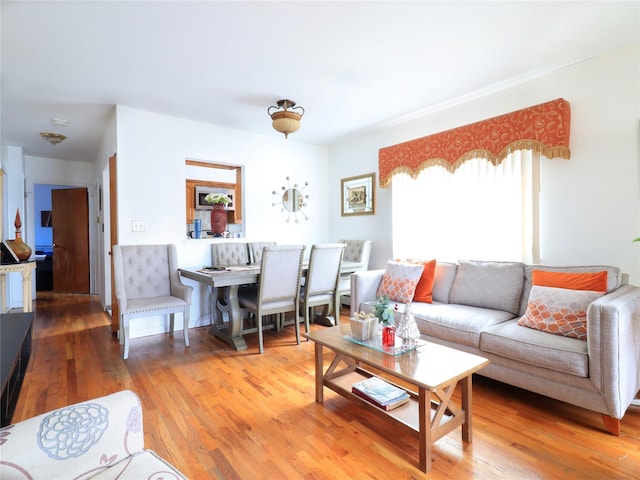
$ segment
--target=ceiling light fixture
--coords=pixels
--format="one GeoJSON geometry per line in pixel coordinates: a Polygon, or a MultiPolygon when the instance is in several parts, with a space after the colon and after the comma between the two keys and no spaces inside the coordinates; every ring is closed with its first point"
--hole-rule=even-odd
{"type": "Polygon", "coordinates": [[[304,108],[300,106],[296,106],[296,102],[286,99],[276,101],[278,106],[270,106],[268,109],[268,113],[272,119],[272,125],[275,130],[285,135],[285,138],[288,138],[288,134],[295,132],[300,128],[300,120],[305,113],[304,108]],[[276,109],[277,110],[272,113],[272,109],[276,109]],[[301,113],[294,111],[293,110],[301,111],[301,113]]]}
{"type": "Polygon", "coordinates": [[[65,127],[68,126],[69,122],[70,121],[65,119],[59,118],[53,118],[52,117],[51,122],[53,125],[65,127]]]}
{"type": "Polygon", "coordinates": [[[40,136],[54,146],[66,139],[66,136],[60,134],[49,132],[40,132],[40,136]]]}

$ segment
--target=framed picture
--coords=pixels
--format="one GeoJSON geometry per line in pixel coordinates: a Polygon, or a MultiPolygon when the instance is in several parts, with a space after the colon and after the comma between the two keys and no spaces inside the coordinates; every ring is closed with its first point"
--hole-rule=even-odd
{"type": "Polygon", "coordinates": [[[375,173],[341,179],[341,216],[364,215],[375,214],[375,173]]]}

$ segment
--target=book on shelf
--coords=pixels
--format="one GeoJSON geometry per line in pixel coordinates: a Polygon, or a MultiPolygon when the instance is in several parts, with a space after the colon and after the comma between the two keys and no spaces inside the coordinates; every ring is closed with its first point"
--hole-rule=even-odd
{"type": "Polygon", "coordinates": [[[390,410],[398,407],[409,401],[410,395],[404,390],[389,383],[378,377],[373,376],[364,380],[357,382],[352,385],[352,392],[362,398],[379,407],[386,410],[390,410]]]}
{"type": "Polygon", "coordinates": [[[2,264],[15,264],[21,262],[13,249],[10,242],[7,240],[0,242],[1,252],[0,259],[2,264]]]}

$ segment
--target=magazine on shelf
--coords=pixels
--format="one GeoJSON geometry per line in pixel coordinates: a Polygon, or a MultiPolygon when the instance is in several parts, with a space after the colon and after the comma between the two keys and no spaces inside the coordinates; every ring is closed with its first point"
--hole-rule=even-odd
{"type": "Polygon", "coordinates": [[[389,411],[401,406],[408,402],[410,399],[410,397],[407,393],[407,396],[400,399],[394,402],[388,404],[382,405],[377,402],[359,391],[353,388],[352,391],[355,395],[372,404],[384,410],[389,411]]]}
{"type": "Polygon", "coordinates": [[[407,402],[410,398],[409,394],[404,390],[391,384],[380,378],[374,376],[367,379],[357,382],[352,385],[352,392],[357,395],[379,407],[388,410],[398,407],[407,402]]]}

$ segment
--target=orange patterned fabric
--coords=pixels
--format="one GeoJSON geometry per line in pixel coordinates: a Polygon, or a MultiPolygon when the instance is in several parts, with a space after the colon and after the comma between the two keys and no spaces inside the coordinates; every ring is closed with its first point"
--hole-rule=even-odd
{"type": "Polygon", "coordinates": [[[550,287],[533,286],[530,292],[527,309],[524,316],[519,319],[518,325],[531,328],[549,333],[585,340],[587,339],[587,327],[586,314],[589,304],[604,294],[601,292],[550,287]]]}
{"type": "Polygon", "coordinates": [[[496,165],[512,152],[519,150],[535,150],[550,158],[570,158],[569,140],[570,128],[570,107],[567,101],[562,98],[482,121],[384,148],[379,149],[379,167],[380,185],[383,189],[389,185],[394,174],[402,172],[407,173],[414,178],[425,168],[436,165],[442,166],[453,172],[463,162],[472,158],[486,158],[496,165]]]}
{"type": "Polygon", "coordinates": [[[421,277],[424,267],[422,264],[413,264],[389,261],[376,294],[377,297],[386,296],[392,301],[403,303],[410,303],[413,299],[416,287],[421,277]]]}

